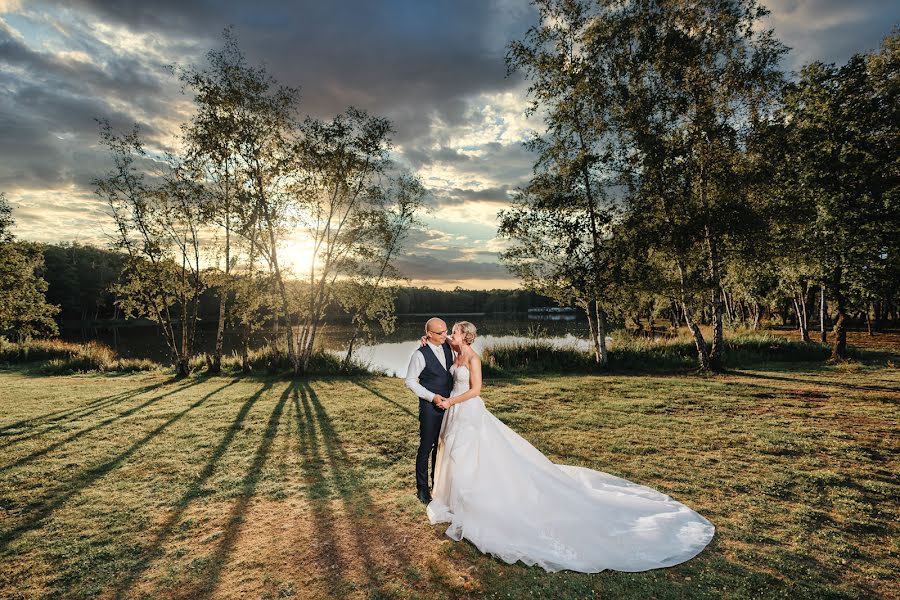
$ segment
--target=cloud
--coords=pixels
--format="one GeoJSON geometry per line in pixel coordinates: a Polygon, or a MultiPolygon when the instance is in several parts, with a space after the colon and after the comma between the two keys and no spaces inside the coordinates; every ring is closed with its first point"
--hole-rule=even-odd
{"type": "Polygon", "coordinates": [[[881,0],[857,0],[853,2],[842,0],[769,0],[764,3],[771,12],[765,23],[774,29],[776,36],[793,50],[786,57],[784,67],[792,71],[799,71],[801,66],[815,60],[843,64],[852,54],[873,51],[900,21],[900,3],[881,0]]]}
{"type": "MultiPolygon", "coordinates": [[[[6,191],[15,208],[19,238],[52,241],[103,239],[96,233],[104,218],[102,202],[92,194],[91,180],[109,170],[108,156],[98,142],[97,117],[106,117],[120,130],[138,122],[151,147],[168,150],[193,108],[166,64],[203,65],[206,51],[222,46],[221,31],[231,24],[249,63],[264,65],[283,84],[301,86],[301,111],[325,119],[353,105],[394,121],[395,162],[418,173],[431,191],[425,228],[410,234],[404,265],[413,277],[447,287],[454,281],[483,281],[485,286],[514,281],[495,259],[507,242],[496,238],[496,212],[509,204],[512,191],[528,182],[535,157],[521,145],[531,132],[544,129],[541,114],[527,116],[526,84],[519,75],[507,76],[504,58],[507,41],[520,38],[538,18],[533,6],[523,0],[344,0],[337,2],[215,1],[76,0],[68,3],[0,0],[0,190],[6,191]]],[[[784,63],[790,70],[812,60],[843,62],[854,52],[872,50],[900,19],[900,4],[875,0],[768,0],[772,15],[767,22],[787,45],[795,48],[784,63]]]]}
{"type": "MultiPolygon", "coordinates": [[[[405,276],[417,281],[446,281],[456,279],[476,279],[480,278],[493,279],[513,279],[503,266],[496,262],[491,262],[472,260],[450,260],[445,254],[453,255],[453,253],[439,253],[439,256],[417,253],[408,253],[401,256],[397,263],[397,267],[405,276]]],[[[461,255],[457,254],[456,258],[461,258],[461,255]]]]}

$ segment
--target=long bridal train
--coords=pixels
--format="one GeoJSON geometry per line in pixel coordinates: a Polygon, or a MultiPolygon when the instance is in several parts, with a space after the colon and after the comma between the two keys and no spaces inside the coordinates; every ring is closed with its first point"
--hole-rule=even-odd
{"type": "MultiPolygon", "coordinates": [[[[595,573],[606,569],[634,572],[675,565],[698,555],[713,537],[715,528],[707,519],[665,494],[614,476],[585,468],[555,464],[489,412],[479,396],[448,408],[443,420],[432,501],[426,509],[431,524],[450,523],[446,533],[452,540],[468,539],[480,550],[511,564],[518,561],[550,571],[569,570],[595,573]]],[[[453,367],[454,397],[469,389],[469,373],[465,367],[453,367]]]]}

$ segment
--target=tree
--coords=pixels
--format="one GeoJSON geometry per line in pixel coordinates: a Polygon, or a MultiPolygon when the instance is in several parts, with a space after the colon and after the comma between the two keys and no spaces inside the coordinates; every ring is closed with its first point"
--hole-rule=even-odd
{"type": "Polygon", "coordinates": [[[106,121],[101,121],[101,142],[110,149],[114,166],[106,176],[95,180],[96,193],[105,200],[117,229],[110,244],[127,255],[122,281],[114,288],[118,296],[117,304],[127,317],[144,317],[160,324],[179,375],[187,375],[193,354],[199,298],[203,285],[200,262],[201,190],[186,174],[184,168],[171,156],[167,163],[150,160],[136,125],[128,134],[117,134],[106,121]],[[154,181],[148,182],[145,171],[150,168],[150,161],[158,172],[154,181]]]}
{"type": "Polygon", "coordinates": [[[787,88],[776,125],[785,130],[784,152],[776,157],[786,165],[776,183],[777,189],[802,209],[800,220],[807,225],[795,239],[799,246],[804,233],[816,243],[809,253],[816,258],[823,283],[836,304],[832,360],[846,359],[846,324],[849,309],[855,306],[868,315],[874,299],[888,300],[884,293],[895,279],[900,248],[900,206],[897,189],[898,160],[896,150],[899,95],[897,81],[900,70],[900,44],[895,33],[886,39],[881,50],[868,57],[854,55],[842,68],[815,62],[803,68],[799,81],[787,88]]]}
{"type": "Polygon", "coordinates": [[[232,30],[228,28],[224,32],[225,43],[223,49],[207,53],[209,68],[200,70],[192,66],[179,70],[180,80],[194,92],[194,101],[197,111],[189,123],[183,126],[183,134],[185,162],[193,173],[196,181],[205,187],[203,214],[204,225],[213,227],[216,233],[215,247],[223,268],[211,271],[208,279],[218,293],[219,306],[215,348],[211,357],[207,358],[209,371],[215,373],[220,371],[228,312],[227,305],[230,294],[235,293],[233,272],[237,265],[239,250],[234,243],[235,227],[241,224],[240,202],[246,202],[247,185],[246,176],[239,162],[238,145],[245,98],[247,67],[232,30]]]}
{"type": "Polygon", "coordinates": [[[365,111],[351,108],[327,123],[308,117],[303,123],[296,155],[295,173],[300,174],[291,190],[299,202],[301,227],[311,238],[312,251],[308,266],[308,280],[297,300],[301,321],[297,333],[298,356],[294,364],[295,372],[305,371],[315,348],[316,337],[325,321],[327,307],[334,299],[333,293],[336,280],[351,273],[357,257],[364,253],[366,245],[377,231],[370,217],[373,211],[382,210],[383,191],[378,181],[388,165],[387,156],[390,149],[391,123],[386,119],[370,116],[365,111]]]}
{"type": "Polygon", "coordinates": [[[18,341],[23,341],[35,336],[58,334],[58,327],[53,318],[60,307],[46,303],[45,293],[47,289],[47,282],[38,274],[43,266],[43,255],[38,245],[17,243],[12,232],[14,221],[11,208],[4,193],[0,192],[0,335],[9,336],[18,341]]]}
{"type": "Polygon", "coordinates": [[[587,46],[593,20],[589,2],[576,0],[537,0],[540,24],[529,29],[524,38],[509,45],[507,63],[510,71],[522,70],[530,82],[528,92],[532,99],[529,114],[544,111],[545,133],[529,141],[528,148],[538,153],[532,182],[518,194],[513,209],[501,212],[499,234],[513,241],[515,246],[501,255],[505,263],[529,288],[563,301],[574,301],[585,309],[598,365],[605,366],[608,359],[605,346],[606,312],[605,300],[610,282],[604,233],[612,217],[606,191],[610,182],[611,154],[609,136],[608,88],[604,79],[590,77],[592,72],[603,67],[595,62],[604,57],[591,54],[587,46]],[[551,248],[563,254],[553,255],[547,251],[551,248]]]}
{"type": "Polygon", "coordinates": [[[602,0],[597,17],[592,21],[587,46],[599,68],[592,70],[597,102],[607,102],[613,117],[611,130],[620,143],[615,147],[622,164],[622,183],[628,185],[626,222],[638,233],[648,249],[665,251],[679,282],[682,311],[695,340],[701,369],[723,368],[723,268],[731,248],[759,222],[745,201],[748,186],[744,152],[749,122],[767,110],[782,78],[776,66],[785,49],[770,32],[756,26],[767,13],[755,0],[692,1],[684,0],[634,1],[602,0]],[[713,343],[709,349],[695,320],[693,302],[702,295],[710,301],[713,325],[713,343]]]}
{"type": "Polygon", "coordinates": [[[366,228],[372,232],[370,244],[359,244],[356,250],[356,260],[351,274],[342,290],[338,290],[339,300],[344,309],[351,315],[353,330],[344,361],[344,368],[349,367],[356,340],[362,335],[371,335],[371,321],[377,321],[384,333],[389,333],[393,330],[395,319],[395,299],[398,283],[404,279],[392,263],[402,250],[403,244],[411,228],[419,224],[417,216],[423,205],[426,190],[418,178],[408,175],[400,175],[387,188],[385,196],[367,216],[368,224],[366,228]]]}

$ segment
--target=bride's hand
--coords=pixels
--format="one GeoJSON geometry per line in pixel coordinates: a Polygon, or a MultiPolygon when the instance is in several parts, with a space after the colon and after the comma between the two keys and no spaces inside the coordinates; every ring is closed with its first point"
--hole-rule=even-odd
{"type": "Polygon", "coordinates": [[[427,336],[424,335],[420,338],[421,346],[425,346],[427,342],[427,336]]]}

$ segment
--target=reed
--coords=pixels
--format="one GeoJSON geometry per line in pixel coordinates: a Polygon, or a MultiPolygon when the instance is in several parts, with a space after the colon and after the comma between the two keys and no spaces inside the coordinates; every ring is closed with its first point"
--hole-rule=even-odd
{"type": "Polygon", "coordinates": [[[146,359],[132,359],[119,357],[113,350],[101,343],[94,341],[83,344],[78,344],[57,339],[43,340],[33,340],[22,343],[12,343],[0,338],[0,363],[13,364],[31,364],[36,366],[39,372],[50,375],[56,375],[87,372],[125,372],[148,371],[160,368],[159,363],[146,359]]]}

